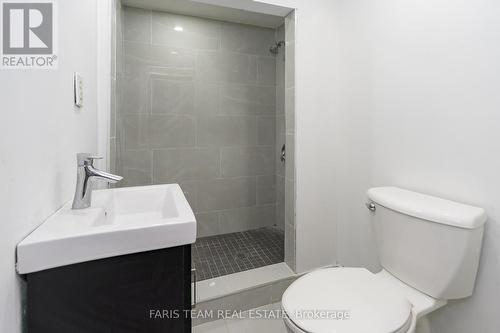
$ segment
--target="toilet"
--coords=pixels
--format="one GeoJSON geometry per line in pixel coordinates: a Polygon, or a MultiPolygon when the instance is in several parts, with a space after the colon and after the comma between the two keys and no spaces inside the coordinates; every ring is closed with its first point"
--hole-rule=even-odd
{"type": "Polygon", "coordinates": [[[375,274],[363,268],[340,267],[319,269],[304,275],[289,286],[282,297],[282,308],[286,315],[284,319],[288,332],[301,333],[415,333],[417,323],[422,322],[425,316],[435,310],[446,305],[447,300],[469,297],[473,292],[479,261],[486,215],[483,209],[430,196],[394,187],[379,187],[368,190],[367,194],[370,201],[367,205],[371,212],[382,270],[375,274]]]}

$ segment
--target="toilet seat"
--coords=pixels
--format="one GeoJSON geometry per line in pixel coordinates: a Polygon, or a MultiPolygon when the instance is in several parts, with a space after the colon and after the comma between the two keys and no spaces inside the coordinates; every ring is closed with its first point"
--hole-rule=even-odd
{"type": "Polygon", "coordinates": [[[288,317],[286,321],[288,326],[295,326],[295,331],[313,333],[406,333],[415,323],[415,315],[412,315],[412,305],[404,295],[397,288],[393,288],[381,282],[374,274],[363,268],[329,268],[311,272],[296,280],[285,292],[282,299],[282,307],[288,317]],[[305,318],[311,316],[313,309],[327,318],[305,318]],[[342,314],[349,313],[349,318],[341,319],[342,314]]]}

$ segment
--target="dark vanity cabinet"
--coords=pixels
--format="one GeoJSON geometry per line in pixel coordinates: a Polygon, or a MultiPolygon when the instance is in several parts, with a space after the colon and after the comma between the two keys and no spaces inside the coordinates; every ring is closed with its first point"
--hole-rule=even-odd
{"type": "Polygon", "coordinates": [[[27,325],[28,333],[147,333],[163,332],[167,333],[182,333],[191,332],[191,320],[189,314],[191,307],[191,245],[177,247],[119,256],[80,263],[27,274],[27,325]]]}

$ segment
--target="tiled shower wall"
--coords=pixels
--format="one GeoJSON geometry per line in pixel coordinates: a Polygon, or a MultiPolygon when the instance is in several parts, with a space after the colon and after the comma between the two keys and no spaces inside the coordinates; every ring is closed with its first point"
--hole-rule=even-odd
{"type": "Polygon", "coordinates": [[[276,139],[276,59],[268,50],[275,41],[275,30],[152,11],[123,7],[123,66],[117,73],[116,165],[113,171],[126,177],[120,186],[128,186],[179,182],[196,214],[199,228],[198,237],[245,230],[276,224],[276,204],[277,200],[276,179],[277,148],[276,139]]]}
{"type": "MultiPolygon", "coordinates": [[[[281,150],[286,140],[285,103],[285,47],[281,47],[278,54],[276,56],[276,153],[276,194],[277,198],[276,217],[276,221],[277,225],[281,230],[285,230],[285,173],[286,167],[285,162],[281,161],[281,150]]],[[[276,29],[276,41],[285,41],[285,25],[283,24],[276,29]]]]}
{"type": "Polygon", "coordinates": [[[285,53],[285,116],[286,150],[287,154],[285,172],[285,261],[289,267],[295,271],[296,253],[296,233],[295,210],[295,202],[296,198],[295,191],[295,100],[295,25],[296,20],[295,12],[291,12],[285,19],[286,50],[285,53]]]}

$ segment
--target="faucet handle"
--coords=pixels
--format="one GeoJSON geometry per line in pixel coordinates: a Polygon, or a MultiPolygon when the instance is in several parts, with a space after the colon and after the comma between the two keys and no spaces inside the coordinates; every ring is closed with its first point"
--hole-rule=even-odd
{"type": "Polygon", "coordinates": [[[97,159],[101,159],[104,157],[93,155],[95,154],[89,153],[78,153],[77,156],[77,160],[78,166],[83,166],[87,164],[92,165],[93,165],[93,161],[97,159]]]}

